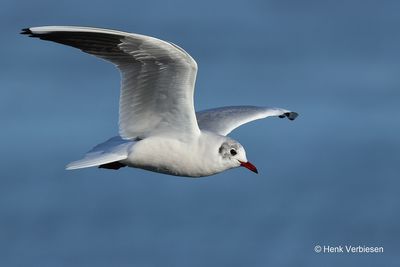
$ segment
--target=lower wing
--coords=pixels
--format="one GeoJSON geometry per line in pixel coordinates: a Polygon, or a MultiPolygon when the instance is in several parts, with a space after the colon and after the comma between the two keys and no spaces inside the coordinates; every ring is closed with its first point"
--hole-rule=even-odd
{"type": "Polygon", "coordinates": [[[197,121],[200,129],[210,131],[222,135],[226,135],[236,128],[246,123],[256,120],[261,119],[272,116],[277,116],[281,118],[285,118],[286,117],[290,120],[294,120],[298,115],[297,113],[285,109],[277,108],[270,108],[250,106],[232,106],[228,107],[223,107],[201,111],[196,113],[197,121]]]}

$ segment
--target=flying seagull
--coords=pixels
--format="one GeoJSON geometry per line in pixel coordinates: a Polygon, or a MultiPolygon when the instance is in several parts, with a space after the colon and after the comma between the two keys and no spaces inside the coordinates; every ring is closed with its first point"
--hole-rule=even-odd
{"type": "Polygon", "coordinates": [[[216,174],[231,168],[242,166],[258,174],[255,166],[247,160],[245,150],[241,144],[227,136],[231,131],[245,123],[272,116],[293,120],[299,115],[286,109],[249,106],[229,106],[195,112],[193,101],[194,89],[197,70],[197,63],[185,50],[172,43],[148,36],[107,29],[69,26],[43,26],[23,29],[21,33],[33,37],[74,47],[112,63],[120,70],[122,79],[119,108],[119,135],[96,146],[85,155],[83,159],[67,164],[66,169],[70,170],[97,166],[98,168],[117,169],[127,166],[171,175],[191,177],[201,177],[216,174]]]}

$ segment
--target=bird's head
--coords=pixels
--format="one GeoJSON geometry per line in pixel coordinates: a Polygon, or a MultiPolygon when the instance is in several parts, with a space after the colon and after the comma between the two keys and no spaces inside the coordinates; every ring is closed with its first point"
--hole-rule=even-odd
{"type": "Polygon", "coordinates": [[[229,166],[230,168],[242,166],[256,173],[258,173],[257,169],[253,164],[248,161],[246,157],[246,153],[243,147],[240,143],[236,141],[231,139],[226,139],[220,146],[218,152],[224,165],[229,166]]]}

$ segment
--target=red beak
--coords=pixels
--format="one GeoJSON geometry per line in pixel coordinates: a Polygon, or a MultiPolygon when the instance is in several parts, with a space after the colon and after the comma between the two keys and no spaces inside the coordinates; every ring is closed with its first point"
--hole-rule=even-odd
{"type": "Polygon", "coordinates": [[[248,161],[249,162],[243,162],[239,161],[242,167],[244,167],[248,169],[253,172],[257,173],[258,175],[258,171],[257,169],[253,164],[248,161]]]}

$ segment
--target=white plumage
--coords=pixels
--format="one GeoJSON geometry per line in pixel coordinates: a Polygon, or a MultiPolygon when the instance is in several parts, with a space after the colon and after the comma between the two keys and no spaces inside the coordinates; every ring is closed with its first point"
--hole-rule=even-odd
{"type": "Polygon", "coordinates": [[[81,160],[70,163],[66,169],[75,169],[96,166],[112,169],[128,166],[174,175],[197,177],[211,175],[234,167],[243,166],[255,172],[258,170],[248,161],[243,147],[236,141],[225,136],[244,123],[270,116],[287,117],[292,120],[297,117],[297,113],[284,109],[247,106],[227,107],[212,109],[195,113],[193,99],[197,68],[196,62],[190,55],[177,45],[148,36],[105,29],[65,26],[44,26],[24,29],[22,33],[30,36],[71,46],[115,64],[120,71],[122,79],[119,114],[119,135],[95,147],[81,160]]]}

